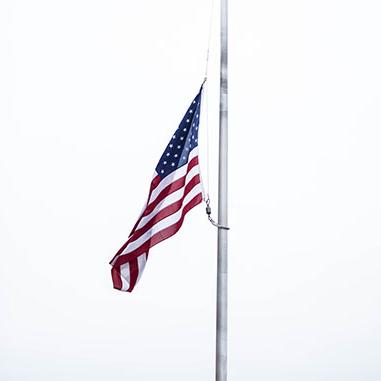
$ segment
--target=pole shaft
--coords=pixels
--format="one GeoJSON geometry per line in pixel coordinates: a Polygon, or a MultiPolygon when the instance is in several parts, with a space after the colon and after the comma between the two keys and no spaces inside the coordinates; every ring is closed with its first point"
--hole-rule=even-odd
{"type": "MultiPolygon", "coordinates": [[[[228,226],[228,217],[227,213],[228,209],[228,0],[221,0],[221,27],[220,84],[220,101],[219,124],[219,171],[218,224],[224,226],[228,226]]],[[[218,233],[217,274],[217,306],[216,329],[216,381],[227,381],[227,299],[228,274],[228,230],[219,228],[218,233]]]]}

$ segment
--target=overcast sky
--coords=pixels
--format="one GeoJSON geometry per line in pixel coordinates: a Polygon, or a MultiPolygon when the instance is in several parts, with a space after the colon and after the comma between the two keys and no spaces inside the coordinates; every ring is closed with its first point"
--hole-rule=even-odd
{"type": "MultiPolygon", "coordinates": [[[[0,5],[0,345],[0,379],[5,381],[162,380],[169,381],[214,380],[216,229],[207,222],[203,205],[191,210],[180,233],[152,249],[143,277],[132,294],[113,291],[108,262],[126,239],[141,210],[156,163],[203,80],[210,16],[210,1],[160,0],[122,1],[79,0],[53,1],[1,0],[0,5]]],[[[381,70],[381,5],[377,0],[263,1],[230,1],[229,58],[230,204],[229,209],[229,380],[268,381],[379,381],[381,377],[381,174],[381,70]]],[[[200,127],[201,170],[206,180],[206,125],[210,136],[210,193],[215,212],[217,203],[218,61],[218,0],[213,12],[208,97],[200,127]]]]}

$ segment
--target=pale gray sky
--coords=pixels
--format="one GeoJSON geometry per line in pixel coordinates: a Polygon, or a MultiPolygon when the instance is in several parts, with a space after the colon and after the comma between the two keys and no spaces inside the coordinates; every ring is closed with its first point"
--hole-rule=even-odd
{"type": "MultiPolygon", "coordinates": [[[[179,234],[152,249],[144,275],[132,295],[112,290],[108,261],[126,238],[142,207],[155,165],[203,78],[207,43],[210,2],[201,0],[83,1],[2,0],[0,4],[0,256],[0,379],[6,381],[160,380],[173,381],[213,380],[214,365],[216,231],[208,222],[201,206],[192,210],[179,234]]],[[[380,5],[378,1],[323,0],[318,2],[272,0],[268,1],[230,1],[230,203],[229,380],[294,381],[378,381],[381,377],[381,232],[381,113],[380,5]]],[[[218,71],[218,4],[216,0],[208,90],[210,149],[210,193],[216,207],[218,71]]],[[[201,166],[205,177],[205,122],[200,136],[201,166]]]]}

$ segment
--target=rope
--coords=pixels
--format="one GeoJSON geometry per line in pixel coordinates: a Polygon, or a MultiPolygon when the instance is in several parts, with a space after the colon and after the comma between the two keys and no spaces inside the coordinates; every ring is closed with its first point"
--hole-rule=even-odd
{"type": "Polygon", "coordinates": [[[204,77],[207,78],[208,74],[209,58],[210,47],[212,30],[213,20],[214,1],[215,0],[211,0],[210,12],[209,19],[209,23],[208,42],[206,56],[205,73],[204,77]]]}
{"type": "Polygon", "coordinates": [[[209,114],[208,109],[209,111],[208,98],[208,88],[206,88],[205,96],[205,100],[206,128],[205,127],[206,133],[206,196],[208,200],[209,198],[209,194],[210,194],[209,190],[210,182],[210,149],[209,128],[209,114]]]}
{"type": "MultiPolygon", "coordinates": [[[[206,195],[205,199],[206,207],[206,213],[211,224],[219,229],[229,230],[231,228],[224,226],[220,225],[214,221],[211,215],[210,198],[209,193],[210,175],[210,150],[209,127],[209,116],[208,109],[209,111],[208,98],[208,87],[204,85],[203,89],[204,95],[205,120],[206,140],[206,195]]],[[[205,70],[203,86],[207,80],[208,76],[209,62],[210,49],[212,30],[213,22],[214,0],[211,0],[209,23],[208,42],[206,56],[205,70]]]]}
{"type": "MultiPolygon", "coordinates": [[[[205,127],[206,133],[206,199],[209,199],[210,169],[210,150],[209,127],[209,108],[208,99],[209,97],[207,85],[204,91],[205,95],[204,100],[205,98],[205,119],[206,129],[205,127]]],[[[208,77],[209,63],[210,48],[213,23],[214,0],[210,0],[209,26],[208,37],[205,67],[204,81],[203,83],[204,85],[208,77]]]]}

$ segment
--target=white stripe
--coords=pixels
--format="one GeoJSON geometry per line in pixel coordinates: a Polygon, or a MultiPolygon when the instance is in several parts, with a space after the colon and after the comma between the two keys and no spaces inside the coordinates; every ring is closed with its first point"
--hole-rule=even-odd
{"type": "Polygon", "coordinates": [[[187,166],[190,161],[196,156],[198,155],[198,146],[191,151],[189,155],[188,162],[186,165],[184,165],[167,176],[162,180],[156,188],[152,191],[148,204],[152,203],[157,197],[164,188],[176,180],[182,177],[186,174],[187,170],[187,166]]]}
{"type": "Polygon", "coordinates": [[[130,269],[129,262],[127,262],[120,267],[120,271],[122,284],[122,289],[123,291],[127,291],[129,289],[130,285],[130,269]]]}
{"type": "Polygon", "coordinates": [[[184,194],[186,185],[196,176],[199,174],[199,165],[193,167],[186,177],[184,186],[166,197],[160,202],[158,204],[152,212],[148,215],[142,218],[138,225],[137,229],[141,228],[155,216],[159,211],[168,206],[176,202],[182,198],[184,194]]]}
{"type": "MultiPolygon", "coordinates": [[[[148,205],[154,201],[163,189],[174,181],[186,175],[187,169],[187,165],[183,165],[183,166],[173,172],[162,180],[154,190],[153,190],[149,199],[144,205],[138,219],[139,220],[144,213],[148,205]]],[[[195,147],[190,153],[189,157],[188,162],[195,157],[198,153],[198,147],[195,147]]],[[[155,171],[153,178],[157,177],[158,173],[155,171]]],[[[199,172],[199,167],[197,164],[189,173],[197,166],[199,172]]],[[[129,238],[132,234],[132,231],[129,236],[129,238]]],[[[140,223],[138,227],[141,227],[140,223]]]]}
{"type": "Polygon", "coordinates": [[[137,258],[138,260],[138,269],[139,269],[138,273],[138,277],[136,283],[139,282],[140,279],[145,267],[147,259],[146,257],[146,253],[145,253],[141,255],[137,258]]]}
{"type": "MultiPolygon", "coordinates": [[[[122,289],[123,291],[127,291],[129,289],[130,285],[130,267],[129,262],[127,262],[120,267],[120,271],[122,284],[122,289]]],[[[146,263],[146,253],[144,253],[137,258],[138,268],[138,275],[136,283],[139,281],[144,270],[146,263]]]]}
{"type": "MultiPolygon", "coordinates": [[[[187,165],[194,157],[198,155],[198,146],[191,150],[189,155],[187,164],[181,167],[173,172],[162,180],[158,185],[152,192],[150,197],[144,205],[140,214],[139,215],[139,219],[143,214],[148,205],[154,201],[163,189],[174,181],[182,177],[186,174],[187,170],[187,165]]],[[[159,175],[155,170],[154,176],[153,174],[153,179],[159,175]]],[[[130,234],[129,238],[132,235],[130,234]]]]}
{"type": "Polygon", "coordinates": [[[184,208],[197,194],[202,193],[202,188],[200,184],[195,185],[192,190],[192,191],[184,198],[182,208],[175,213],[167,217],[160,221],[152,227],[144,234],[134,241],[130,242],[127,246],[123,251],[120,256],[127,254],[141,246],[143,244],[155,234],[160,231],[178,222],[180,219],[184,208]]]}

